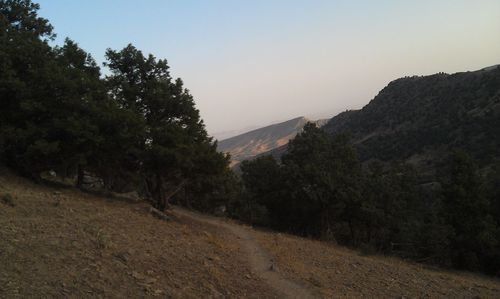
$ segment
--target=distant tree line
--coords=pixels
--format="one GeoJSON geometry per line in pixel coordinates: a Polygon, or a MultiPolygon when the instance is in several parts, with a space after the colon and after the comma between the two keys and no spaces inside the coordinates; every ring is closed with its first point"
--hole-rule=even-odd
{"type": "Polygon", "coordinates": [[[268,155],[249,161],[244,161],[241,166],[243,186],[242,196],[229,206],[234,216],[251,223],[301,235],[336,241],[341,244],[369,251],[397,255],[419,261],[443,265],[449,267],[500,274],[500,168],[500,163],[480,173],[470,155],[458,150],[450,153],[449,160],[443,167],[435,184],[421,184],[417,172],[409,164],[397,163],[388,164],[377,161],[361,164],[347,136],[341,134],[332,137],[312,124],[307,124],[302,132],[289,142],[287,153],[279,161],[268,155]]]}
{"type": "Polygon", "coordinates": [[[228,157],[216,151],[216,143],[208,136],[190,92],[184,88],[182,80],[171,78],[167,61],[143,53],[130,44],[120,51],[107,49],[105,66],[109,69],[109,75],[103,76],[99,67],[91,56],[68,38],[62,46],[50,46],[55,37],[49,21],[36,15],[40,6],[28,0],[1,0],[0,8],[0,162],[26,176],[39,181],[44,172],[52,171],[63,177],[73,177],[78,187],[83,185],[86,174],[101,179],[106,190],[119,191],[138,190],[150,199],[156,207],[163,210],[167,207],[169,198],[175,194],[187,204],[198,208],[207,208],[217,202],[225,202],[227,180],[231,180],[228,157]]]}

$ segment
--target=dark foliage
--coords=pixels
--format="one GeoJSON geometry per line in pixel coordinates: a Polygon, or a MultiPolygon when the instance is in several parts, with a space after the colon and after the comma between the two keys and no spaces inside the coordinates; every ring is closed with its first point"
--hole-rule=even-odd
{"type": "Polygon", "coordinates": [[[106,54],[110,75],[102,79],[100,69],[92,58],[74,42],[67,39],[63,47],[51,47],[48,42],[55,36],[48,21],[37,16],[39,6],[27,0],[0,1],[0,122],[0,158],[3,163],[22,174],[38,180],[43,172],[54,171],[60,176],[74,178],[77,185],[82,187],[87,176],[100,180],[106,189],[119,192],[137,190],[150,199],[158,209],[167,209],[169,200],[175,196],[194,207],[204,209],[228,201],[233,180],[228,169],[228,157],[216,151],[216,143],[208,136],[193,99],[180,80],[171,78],[167,61],[144,54],[130,44],[121,51],[108,50],[106,54]]]}
{"type": "Polygon", "coordinates": [[[500,268],[500,166],[500,66],[483,70],[450,75],[442,73],[430,76],[401,78],[392,82],[361,110],[344,112],[333,118],[323,129],[326,133],[309,128],[290,143],[287,149],[271,152],[279,161],[264,157],[242,164],[245,202],[256,203],[263,224],[300,234],[332,238],[344,244],[462,269],[479,270],[492,274],[499,274],[500,268]],[[352,137],[351,143],[361,161],[354,160],[345,148],[331,145],[339,142],[346,133],[352,137]],[[262,173],[272,173],[272,179],[262,173]],[[272,182],[267,186],[264,179],[272,182]]]}
{"type": "Polygon", "coordinates": [[[263,156],[251,161],[244,161],[241,168],[244,191],[239,205],[234,211],[235,216],[253,223],[299,234],[333,240],[342,244],[442,265],[471,270],[478,270],[493,274],[499,271],[500,231],[498,194],[499,167],[492,167],[486,175],[481,175],[473,159],[463,152],[457,151],[449,154],[449,158],[440,174],[441,181],[431,184],[422,184],[415,168],[407,164],[373,161],[362,167],[346,135],[331,136],[309,123],[300,134],[289,143],[287,152],[278,163],[272,156],[263,156]]]}
{"type": "Polygon", "coordinates": [[[448,152],[456,148],[462,149],[469,153],[482,167],[499,158],[500,138],[500,67],[487,70],[458,73],[450,75],[442,73],[429,76],[400,78],[392,82],[386,87],[367,105],[362,110],[345,112],[331,119],[324,129],[331,134],[351,132],[361,160],[378,159],[385,161],[407,160],[417,156],[423,157],[416,164],[420,171],[425,171],[438,165],[448,152]]]}

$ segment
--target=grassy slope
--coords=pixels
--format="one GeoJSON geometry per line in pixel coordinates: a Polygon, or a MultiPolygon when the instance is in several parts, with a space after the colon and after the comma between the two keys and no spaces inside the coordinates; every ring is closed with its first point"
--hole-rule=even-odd
{"type": "Polygon", "coordinates": [[[14,177],[2,175],[0,179],[0,195],[7,192],[13,195],[16,206],[11,207],[0,202],[0,298],[25,297],[101,297],[130,298],[159,296],[179,298],[224,297],[247,297],[262,298],[275,297],[274,293],[255,277],[247,278],[249,270],[238,246],[225,241],[225,234],[216,234],[208,228],[173,221],[165,222],[152,217],[145,203],[130,203],[108,200],[69,189],[58,190],[62,194],[54,194],[54,189],[36,185],[14,177]]]}
{"type": "MultiPolygon", "coordinates": [[[[55,189],[34,184],[10,175],[0,174],[0,195],[7,193],[14,195],[15,208],[0,202],[0,298],[24,297],[169,297],[180,298],[233,297],[270,298],[279,296],[250,270],[247,257],[239,244],[238,237],[219,227],[181,219],[165,222],[152,217],[145,203],[133,203],[107,199],[82,193],[72,189],[55,189]]],[[[390,258],[361,256],[356,252],[325,243],[280,234],[252,230],[255,239],[274,259],[280,274],[326,297],[394,297],[398,296],[421,297],[478,297],[500,298],[500,280],[464,273],[453,273],[432,269],[390,258]]]]}
{"type": "Polygon", "coordinates": [[[380,256],[366,256],[354,251],[332,244],[281,234],[260,232],[255,235],[264,249],[274,256],[279,271],[286,277],[302,281],[315,293],[320,293],[323,298],[357,298],[361,297],[370,298],[500,298],[500,280],[476,274],[460,272],[453,272],[404,261],[400,259],[380,256]]]}

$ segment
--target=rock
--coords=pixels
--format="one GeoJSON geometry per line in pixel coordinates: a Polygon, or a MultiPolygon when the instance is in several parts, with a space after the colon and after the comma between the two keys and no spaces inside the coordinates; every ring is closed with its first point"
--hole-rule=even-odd
{"type": "Polygon", "coordinates": [[[133,271],[131,274],[131,276],[135,278],[136,279],[141,280],[145,279],[145,276],[139,273],[140,272],[133,271]]]}
{"type": "Polygon", "coordinates": [[[150,208],[150,213],[154,215],[157,218],[161,220],[168,221],[172,219],[164,213],[157,209],[153,207],[150,208]]]}
{"type": "Polygon", "coordinates": [[[125,252],[119,252],[112,255],[116,258],[117,258],[117,259],[125,264],[129,261],[129,255],[125,252]]]}
{"type": "Polygon", "coordinates": [[[220,205],[222,206],[217,207],[214,212],[215,216],[222,217],[226,215],[226,213],[227,209],[225,205],[220,205]]]}
{"type": "Polygon", "coordinates": [[[320,281],[315,277],[311,276],[309,280],[314,286],[318,287],[322,287],[322,285],[321,281],[320,281]]]}

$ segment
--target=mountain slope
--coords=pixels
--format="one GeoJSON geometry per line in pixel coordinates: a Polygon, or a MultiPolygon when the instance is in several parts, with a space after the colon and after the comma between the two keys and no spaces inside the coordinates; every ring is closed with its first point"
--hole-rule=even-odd
{"type": "MultiPolygon", "coordinates": [[[[223,140],[218,142],[218,150],[224,152],[230,153],[231,155],[233,165],[244,160],[284,145],[300,131],[306,123],[311,121],[304,117],[300,117],[254,130],[249,132],[223,140]]],[[[325,120],[319,120],[315,122],[320,126],[327,122],[325,120]]]]}
{"type": "Polygon", "coordinates": [[[149,204],[139,201],[126,201],[87,194],[71,188],[51,188],[3,173],[0,168],[0,298],[220,298],[278,298],[277,294],[258,277],[247,278],[251,270],[244,253],[237,245],[232,235],[190,222],[177,221],[174,215],[172,221],[162,221],[149,214],[149,204]],[[14,207],[7,205],[2,201],[4,194],[12,194],[14,207]]]}
{"type": "Polygon", "coordinates": [[[402,160],[410,162],[422,169],[432,169],[449,150],[456,148],[464,149],[484,164],[488,164],[496,158],[500,158],[500,70],[498,66],[483,69],[479,71],[458,73],[450,75],[442,73],[420,77],[408,77],[395,80],[386,87],[368,104],[360,110],[341,113],[330,120],[323,128],[332,135],[344,132],[350,132],[359,153],[361,160],[378,159],[385,161],[402,160]]]}
{"type": "Polygon", "coordinates": [[[13,198],[9,206],[0,198],[0,298],[58,297],[81,298],[140,298],[288,298],[279,286],[296,285],[299,294],[307,293],[320,298],[353,297],[419,297],[498,298],[500,294],[500,280],[478,275],[434,269],[392,258],[373,256],[362,256],[358,252],[327,243],[270,232],[263,232],[225,220],[176,209],[171,214],[172,221],[164,221],[154,218],[148,211],[148,204],[138,201],[129,202],[86,194],[71,188],[52,188],[40,185],[3,173],[0,168],[0,195],[11,194],[13,198]],[[254,261],[264,259],[266,266],[255,269],[254,261]]]}
{"type": "Polygon", "coordinates": [[[258,129],[260,127],[258,126],[251,126],[246,128],[237,130],[232,130],[215,132],[209,135],[218,140],[223,140],[228,139],[235,136],[243,134],[252,130],[258,129]]]}

